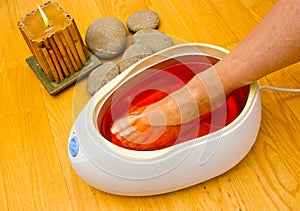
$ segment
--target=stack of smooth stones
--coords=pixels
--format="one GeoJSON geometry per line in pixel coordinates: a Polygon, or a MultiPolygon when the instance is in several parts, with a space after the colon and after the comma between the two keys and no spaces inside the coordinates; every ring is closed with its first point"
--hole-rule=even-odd
{"type": "Polygon", "coordinates": [[[151,10],[142,10],[134,13],[128,17],[126,24],[129,31],[133,34],[131,37],[127,36],[127,30],[124,24],[119,19],[112,17],[105,17],[98,19],[92,23],[91,23],[86,32],[86,42],[87,46],[93,54],[104,61],[102,65],[93,70],[88,77],[87,86],[87,91],[91,96],[107,83],[119,74],[138,61],[150,55],[173,45],[172,39],[164,33],[157,30],[160,21],[157,13],[151,10]],[[121,63],[119,64],[111,60],[121,55],[121,63]],[[128,43],[131,43],[128,48],[128,43]]]}

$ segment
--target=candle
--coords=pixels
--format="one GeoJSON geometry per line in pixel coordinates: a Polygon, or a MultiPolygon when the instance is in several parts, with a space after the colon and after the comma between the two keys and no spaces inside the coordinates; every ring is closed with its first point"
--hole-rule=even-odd
{"type": "Polygon", "coordinates": [[[50,80],[59,83],[79,70],[85,65],[89,58],[86,47],[84,45],[74,20],[68,13],[64,12],[58,3],[54,2],[49,2],[28,14],[18,22],[18,26],[36,61],[50,80]]]}

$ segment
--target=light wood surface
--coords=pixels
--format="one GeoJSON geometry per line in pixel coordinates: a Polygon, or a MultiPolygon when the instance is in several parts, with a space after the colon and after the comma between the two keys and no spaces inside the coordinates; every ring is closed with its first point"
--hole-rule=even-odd
{"type": "MultiPolygon", "coordinates": [[[[289,93],[282,93],[266,90],[261,90],[262,102],[262,116],[261,127],[255,144],[249,153],[238,165],[218,177],[186,189],[163,195],[147,197],[125,197],[113,195],[94,189],[80,179],[74,172],[69,161],[67,147],[69,131],[73,123],[73,102],[74,85],[57,96],[50,96],[24,59],[32,55],[17,27],[18,20],[44,2],[33,0],[0,0],[0,85],[0,110],[0,210],[197,210],[300,210],[300,141],[300,101],[299,94],[289,93]]],[[[83,38],[88,25],[98,18],[105,16],[114,16],[124,23],[129,15],[141,9],[151,9],[157,12],[161,21],[159,29],[173,37],[189,42],[201,42],[214,44],[232,50],[256,25],[274,4],[276,0],[172,0],[168,1],[156,0],[139,1],[135,0],[59,0],[60,5],[73,16],[83,38]]],[[[259,84],[293,88],[300,88],[300,64],[298,63],[259,80],[259,84]]]]}

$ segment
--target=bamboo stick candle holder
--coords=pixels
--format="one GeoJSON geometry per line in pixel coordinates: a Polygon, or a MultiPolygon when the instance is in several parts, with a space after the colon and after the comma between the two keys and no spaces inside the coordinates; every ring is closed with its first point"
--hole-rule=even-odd
{"type": "Polygon", "coordinates": [[[49,80],[58,84],[63,82],[67,78],[71,76],[78,71],[83,68],[89,59],[89,54],[80,35],[74,20],[68,13],[64,12],[58,3],[52,2],[48,2],[41,6],[39,9],[35,10],[28,14],[18,22],[18,26],[36,61],[43,71],[48,76],[49,80]],[[44,15],[46,19],[45,21],[44,15]]]}

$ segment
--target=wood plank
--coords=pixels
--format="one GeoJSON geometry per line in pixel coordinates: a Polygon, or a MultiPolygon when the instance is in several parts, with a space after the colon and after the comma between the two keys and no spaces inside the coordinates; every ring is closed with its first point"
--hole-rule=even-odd
{"type": "MultiPolygon", "coordinates": [[[[0,198],[6,198],[8,205],[1,210],[22,208],[28,209],[46,206],[50,208],[58,207],[64,209],[69,209],[71,205],[68,195],[68,191],[65,182],[60,165],[57,152],[51,132],[46,112],[44,106],[41,102],[43,101],[39,90],[38,82],[36,81],[31,84],[26,84],[30,79],[31,75],[25,73],[27,68],[21,67],[13,69],[7,69],[6,77],[0,77],[1,84],[6,88],[0,92],[1,99],[5,99],[1,104],[1,112],[0,116],[1,122],[0,133],[3,139],[0,143],[1,165],[0,177],[3,185],[0,188],[5,195],[1,195],[0,198]],[[61,191],[57,192],[58,188],[61,191]]],[[[1,76],[5,76],[2,72],[1,76]]]]}

